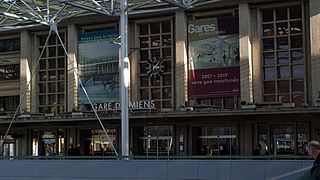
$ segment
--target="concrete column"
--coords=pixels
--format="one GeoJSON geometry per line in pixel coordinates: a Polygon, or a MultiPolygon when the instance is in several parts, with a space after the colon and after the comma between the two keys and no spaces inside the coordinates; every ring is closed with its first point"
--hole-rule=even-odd
{"type": "Polygon", "coordinates": [[[251,41],[252,47],[250,48],[254,51],[252,51],[252,61],[254,61],[254,63],[252,63],[252,78],[253,83],[252,87],[254,87],[253,90],[253,102],[262,102],[263,100],[262,87],[262,76],[263,78],[262,72],[261,47],[261,43],[259,33],[260,32],[258,28],[259,26],[259,22],[257,14],[257,9],[253,9],[255,10],[251,10],[251,25],[252,31],[251,35],[252,35],[251,41]]]}
{"type": "MultiPolygon", "coordinates": [[[[31,98],[30,93],[31,89],[31,85],[30,83],[28,87],[27,85],[31,80],[32,67],[31,63],[32,57],[32,38],[30,34],[27,30],[23,30],[22,32],[21,30],[20,48],[21,46],[20,55],[20,100],[22,100],[22,105],[21,103],[20,111],[27,111],[25,112],[35,111],[36,105],[36,100],[32,105],[33,109],[31,111],[31,98]]],[[[33,90],[36,90],[36,87],[33,87],[33,90]]]]}
{"type": "Polygon", "coordinates": [[[78,110],[78,78],[74,73],[74,69],[77,68],[76,56],[77,50],[77,44],[78,40],[77,31],[75,24],[69,24],[68,27],[68,45],[67,52],[68,50],[67,69],[67,80],[66,78],[67,84],[67,96],[65,106],[66,104],[65,111],[67,112],[71,112],[74,110],[72,109],[78,110]]]}
{"type": "Polygon", "coordinates": [[[139,73],[139,60],[138,56],[139,52],[138,46],[139,48],[139,42],[138,33],[135,32],[138,32],[138,26],[134,23],[130,23],[128,28],[130,36],[129,37],[129,44],[131,48],[130,47],[129,53],[131,77],[130,82],[129,92],[130,100],[133,101],[138,101],[140,96],[139,95],[139,88],[140,84],[139,73]]]}
{"type": "Polygon", "coordinates": [[[312,91],[312,97],[311,101],[313,105],[320,106],[320,78],[319,80],[320,74],[320,27],[319,29],[320,21],[320,1],[318,0],[311,0],[309,1],[310,5],[310,34],[311,54],[311,73],[312,79],[311,77],[312,91]]]}
{"type": "Polygon", "coordinates": [[[248,103],[253,102],[253,94],[252,73],[252,62],[251,41],[251,22],[250,9],[248,4],[246,3],[243,3],[239,4],[239,25],[240,47],[240,77],[241,99],[241,101],[245,101],[248,103]]]}
{"type": "Polygon", "coordinates": [[[175,34],[176,48],[175,75],[175,91],[174,96],[176,101],[175,106],[177,110],[181,105],[185,105],[185,102],[188,101],[187,76],[188,69],[187,58],[187,18],[185,12],[182,10],[178,10],[175,14],[175,28],[176,36],[175,34]]]}

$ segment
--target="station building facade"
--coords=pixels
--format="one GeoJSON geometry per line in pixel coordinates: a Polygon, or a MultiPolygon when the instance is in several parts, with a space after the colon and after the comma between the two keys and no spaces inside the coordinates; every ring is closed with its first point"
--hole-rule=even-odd
{"type": "MultiPolygon", "coordinates": [[[[257,144],[262,146],[261,155],[306,155],[305,146],[309,140],[320,139],[320,30],[320,2],[316,0],[294,1],[241,0],[229,2],[214,2],[188,9],[171,8],[167,9],[165,4],[159,12],[129,15],[128,37],[130,66],[131,71],[129,95],[130,120],[130,147],[132,154],[153,156],[168,155],[210,155],[214,156],[227,155],[252,155],[257,144]]],[[[119,18],[91,14],[65,20],[58,25],[59,35],[52,33],[48,39],[48,27],[33,27],[0,32],[0,106],[1,114],[0,123],[2,140],[16,109],[20,110],[14,120],[0,154],[4,156],[45,156],[48,149],[52,149],[54,155],[66,155],[69,145],[81,145],[84,155],[114,155],[111,145],[103,131],[92,109],[96,110],[112,142],[117,150],[121,149],[121,131],[119,83],[119,46],[117,38],[119,34],[119,18]]]]}

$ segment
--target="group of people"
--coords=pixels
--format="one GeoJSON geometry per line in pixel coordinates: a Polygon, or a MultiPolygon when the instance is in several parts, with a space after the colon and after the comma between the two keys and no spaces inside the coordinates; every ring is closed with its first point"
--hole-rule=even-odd
{"type": "Polygon", "coordinates": [[[79,145],[76,147],[75,147],[72,145],[70,145],[70,146],[67,153],[68,153],[68,156],[79,156],[83,155],[83,153],[80,145],[79,145]]]}

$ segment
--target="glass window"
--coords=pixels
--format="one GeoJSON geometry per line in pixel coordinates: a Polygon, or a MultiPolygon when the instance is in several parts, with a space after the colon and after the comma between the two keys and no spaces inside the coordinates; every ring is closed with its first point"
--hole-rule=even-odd
{"type": "Polygon", "coordinates": [[[20,38],[16,38],[12,39],[8,39],[0,40],[0,53],[3,52],[7,52],[20,51],[20,38]]]}
{"type": "Polygon", "coordinates": [[[0,97],[0,107],[1,111],[14,111],[18,108],[19,102],[19,98],[20,100],[19,96],[8,96],[4,97],[0,97]]]}
{"type": "Polygon", "coordinates": [[[0,81],[13,80],[21,79],[20,78],[20,65],[16,64],[18,65],[8,65],[0,66],[0,81]]]}
{"type": "Polygon", "coordinates": [[[145,100],[156,100],[155,103],[157,109],[169,108],[173,108],[173,98],[171,92],[172,86],[172,60],[173,62],[172,55],[173,48],[172,45],[172,30],[171,21],[161,21],[163,22],[147,23],[139,24],[139,28],[140,51],[139,65],[140,81],[140,99],[145,100]]]}
{"type": "MultiPolygon", "coordinates": [[[[39,74],[39,84],[38,82],[39,90],[39,103],[38,110],[43,113],[46,112],[61,113],[64,111],[65,85],[66,76],[65,78],[66,68],[66,57],[63,49],[59,40],[55,34],[51,34],[49,41],[49,45],[45,46],[44,47],[47,36],[38,36],[39,46],[39,51],[43,50],[49,54],[43,55],[40,63],[40,67],[38,72],[39,74]]],[[[63,42],[62,42],[66,47],[66,33],[61,31],[60,35],[63,42]]]]}
{"type": "Polygon", "coordinates": [[[303,102],[301,102],[301,96],[303,96],[305,87],[304,84],[305,71],[303,33],[304,33],[302,11],[302,5],[291,6],[277,7],[273,9],[266,9],[261,11],[262,19],[262,32],[261,41],[263,49],[262,52],[263,71],[264,75],[263,79],[264,87],[264,101],[295,102],[295,106],[302,106],[303,102]],[[272,31],[276,31],[274,36],[272,31]]]}

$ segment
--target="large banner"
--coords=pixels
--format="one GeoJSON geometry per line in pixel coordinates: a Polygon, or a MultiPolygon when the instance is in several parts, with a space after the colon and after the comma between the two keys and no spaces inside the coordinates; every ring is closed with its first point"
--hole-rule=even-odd
{"type": "Polygon", "coordinates": [[[202,19],[189,21],[188,27],[189,43],[189,99],[200,98],[229,97],[231,96],[240,95],[240,78],[239,55],[239,35],[238,31],[239,27],[238,21],[238,17],[217,17],[219,18],[202,19]]]}
{"type": "MultiPolygon", "coordinates": [[[[80,78],[92,102],[94,103],[111,102],[119,100],[119,76],[118,72],[119,62],[119,46],[111,42],[118,37],[118,32],[114,29],[110,30],[100,31],[79,33],[78,38],[79,70],[80,78]]],[[[90,104],[82,88],[79,83],[78,98],[78,104],[90,104]]]]}

